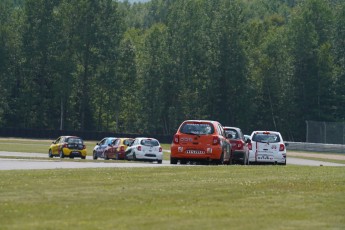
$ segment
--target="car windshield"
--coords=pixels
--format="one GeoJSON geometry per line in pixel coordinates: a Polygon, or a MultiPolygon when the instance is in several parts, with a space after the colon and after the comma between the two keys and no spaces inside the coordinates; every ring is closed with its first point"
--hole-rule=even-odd
{"type": "Polygon", "coordinates": [[[236,130],[231,129],[227,129],[225,130],[224,130],[226,134],[231,134],[232,136],[231,140],[232,139],[239,139],[239,136],[236,130]]]}
{"type": "Polygon", "coordinates": [[[83,144],[83,141],[79,138],[68,138],[67,141],[67,143],[72,144],[83,144]]]}
{"type": "Polygon", "coordinates": [[[186,123],[181,127],[180,132],[186,134],[203,135],[212,134],[214,133],[214,129],[212,124],[208,123],[186,123]]]}
{"type": "Polygon", "coordinates": [[[279,135],[275,134],[254,134],[252,140],[253,141],[258,142],[275,143],[280,142],[280,138],[279,135]]]}
{"type": "Polygon", "coordinates": [[[159,142],[157,140],[149,139],[143,139],[145,140],[141,140],[140,144],[146,146],[153,146],[151,147],[155,146],[159,146],[159,142]]]}

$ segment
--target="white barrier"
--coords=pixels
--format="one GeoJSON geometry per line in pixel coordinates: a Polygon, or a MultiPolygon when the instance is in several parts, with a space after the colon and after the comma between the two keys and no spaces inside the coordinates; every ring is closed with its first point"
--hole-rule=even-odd
{"type": "Polygon", "coordinates": [[[297,142],[285,142],[288,143],[287,150],[294,150],[307,151],[320,152],[339,153],[344,153],[345,155],[345,145],[337,144],[327,144],[317,143],[297,142]]]}

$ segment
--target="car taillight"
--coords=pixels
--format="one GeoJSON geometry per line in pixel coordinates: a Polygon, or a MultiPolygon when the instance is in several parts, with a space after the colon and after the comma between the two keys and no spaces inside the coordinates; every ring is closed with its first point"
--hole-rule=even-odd
{"type": "Polygon", "coordinates": [[[241,141],[237,141],[236,145],[237,147],[237,149],[242,149],[243,147],[243,145],[241,141]]]}
{"type": "Polygon", "coordinates": [[[141,146],[138,146],[137,149],[139,151],[141,151],[141,146]]]}
{"type": "Polygon", "coordinates": [[[215,145],[220,143],[220,140],[218,136],[214,136],[213,139],[212,144],[215,145]]]}
{"type": "Polygon", "coordinates": [[[162,147],[160,147],[159,150],[159,152],[162,152],[162,147]]]}
{"type": "Polygon", "coordinates": [[[173,142],[176,144],[180,143],[179,142],[179,135],[175,134],[174,137],[173,142]]]}
{"type": "Polygon", "coordinates": [[[125,151],[124,148],[124,146],[121,146],[120,149],[120,151],[123,151],[121,152],[125,151]]]}
{"type": "Polygon", "coordinates": [[[284,151],[285,149],[285,145],[284,144],[280,144],[279,151],[284,151]]]}
{"type": "Polygon", "coordinates": [[[248,143],[248,149],[251,150],[252,150],[252,143],[248,143]]]}

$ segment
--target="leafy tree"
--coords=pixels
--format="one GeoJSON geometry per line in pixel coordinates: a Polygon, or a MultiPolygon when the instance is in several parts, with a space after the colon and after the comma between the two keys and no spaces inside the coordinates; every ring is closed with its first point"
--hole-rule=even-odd
{"type": "Polygon", "coordinates": [[[334,116],[337,121],[345,121],[345,106],[344,108],[345,100],[345,39],[344,41],[345,33],[345,2],[340,3],[342,4],[337,5],[335,12],[335,18],[334,22],[335,22],[334,44],[335,60],[334,60],[336,68],[335,71],[335,85],[336,87],[334,92],[336,100],[335,107],[336,110],[334,116]]]}
{"type": "Polygon", "coordinates": [[[117,48],[120,42],[124,28],[117,7],[117,3],[110,0],[95,1],[95,0],[76,0],[63,2],[64,28],[68,33],[67,35],[70,39],[73,60],[76,64],[75,71],[72,75],[75,83],[70,99],[71,106],[73,113],[70,114],[73,129],[90,130],[94,130],[97,123],[98,129],[103,129],[103,118],[105,121],[106,127],[110,129],[109,124],[110,114],[116,110],[117,104],[115,103],[117,99],[114,95],[113,90],[116,86],[115,68],[117,57],[117,48]],[[95,112],[98,111],[97,116],[95,112]]]}
{"type": "Polygon", "coordinates": [[[334,87],[330,73],[332,70],[330,59],[329,37],[331,33],[332,16],[331,11],[327,3],[321,0],[308,0],[299,5],[293,15],[293,19],[290,25],[291,31],[291,41],[293,45],[292,55],[294,60],[294,80],[296,100],[294,102],[298,107],[297,111],[299,119],[299,128],[297,129],[299,133],[304,133],[304,122],[307,120],[323,120],[328,117],[332,103],[330,103],[331,97],[330,93],[334,87]]]}
{"type": "Polygon", "coordinates": [[[139,92],[137,62],[136,55],[138,55],[137,48],[141,40],[140,33],[137,29],[129,29],[125,34],[123,39],[120,44],[119,53],[119,60],[117,68],[118,76],[119,76],[118,80],[121,84],[119,87],[119,91],[121,92],[121,96],[119,98],[119,108],[120,114],[117,122],[118,128],[119,133],[137,133],[140,127],[140,123],[139,119],[140,113],[139,114],[140,109],[139,104],[140,106],[139,92]]]}
{"type": "Polygon", "coordinates": [[[25,3],[25,19],[23,33],[23,50],[25,58],[25,62],[23,65],[23,76],[20,94],[18,99],[20,107],[18,120],[22,123],[23,127],[30,128],[45,128],[49,126],[50,120],[49,121],[50,102],[52,97],[51,90],[53,78],[54,55],[55,31],[53,13],[54,8],[57,4],[57,1],[53,0],[45,1],[37,1],[27,0],[25,3]]]}
{"type": "Polygon", "coordinates": [[[222,1],[219,7],[218,13],[215,17],[215,21],[213,35],[215,35],[214,39],[216,46],[214,47],[216,55],[213,61],[214,67],[215,68],[212,72],[211,86],[215,86],[211,89],[213,101],[214,101],[213,106],[214,115],[224,124],[235,126],[243,126],[248,118],[247,107],[243,105],[247,104],[249,97],[248,93],[246,69],[247,61],[243,43],[243,12],[242,10],[243,6],[237,1],[227,2],[229,1],[222,1]]]}

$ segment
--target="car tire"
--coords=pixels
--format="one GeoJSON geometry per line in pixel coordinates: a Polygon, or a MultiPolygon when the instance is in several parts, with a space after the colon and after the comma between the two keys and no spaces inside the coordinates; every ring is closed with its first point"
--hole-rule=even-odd
{"type": "Polygon", "coordinates": [[[228,165],[232,165],[234,161],[233,158],[233,153],[234,152],[230,151],[230,156],[229,160],[228,165]]]}
{"type": "Polygon", "coordinates": [[[224,165],[225,164],[224,159],[224,153],[223,151],[220,157],[219,162],[220,165],[224,165]]]}
{"type": "Polygon", "coordinates": [[[96,151],[93,151],[93,160],[97,160],[98,159],[96,151]]]}
{"type": "Polygon", "coordinates": [[[187,160],[183,160],[185,159],[181,160],[180,159],[180,164],[184,164],[183,165],[187,164],[187,160]]]}
{"type": "Polygon", "coordinates": [[[106,152],[104,152],[104,158],[105,160],[109,160],[109,158],[106,152]]]}
{"type": "Polygon", "coordinates": [[[162,160],[158,160],[157,162],[158,164],[162,164],[162,160]]]}
{"type": "Polygon", "coordinates": [[[52,150],[50,149],[49,148],[49,153],[48,154],[49,158],[53,158],[52,150]]]}
{"type": "Polygon", "coordinates": [[[62,158],[66,157],[65,156],[62,149],[61,151],[60,149],[59,153],[59,157],[62,158]]]}
{"type": "Polygon", "coordinates": [[[135,152],[133,152],[132,158],[134,161],[137,160],[135,152]]]}
{"type": "Polygon", "coordinates": [[[81,156],[81,159],[86,159],[86,156],[81,156]]]}
{"type": "Polygon", "coordinates": [[[242,165],[247,165],[247,156],[244,152],[243,157],[242,165]]]}
{"type": "Polygon", "coordinates": [[[176,158],[170,157],[170,164],[175,164],[176,165],[178,161],[176,158]]]}

